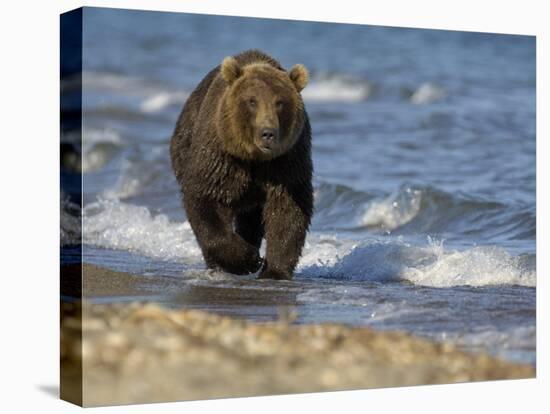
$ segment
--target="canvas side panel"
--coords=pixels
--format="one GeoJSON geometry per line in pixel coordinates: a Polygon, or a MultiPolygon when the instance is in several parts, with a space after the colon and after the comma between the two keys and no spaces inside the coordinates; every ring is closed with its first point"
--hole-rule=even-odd
{"type": "Polygon", "coordinates": [[[82,26],[83,12],[81,8],[60,15],[60,22],[60,143],[60,185],[61,189],[60,212],[60,321],[61,327],[60,350],[60,398],[81,406],[83,398],[82,379],[82,309],[81,305],[82,293],[82,228],[81,224],[82,192],[82,26]]]}

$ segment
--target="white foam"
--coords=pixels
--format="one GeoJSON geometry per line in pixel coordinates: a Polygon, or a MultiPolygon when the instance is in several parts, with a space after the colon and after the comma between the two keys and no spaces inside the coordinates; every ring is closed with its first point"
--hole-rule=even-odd
{"type": "Polygon", "coordinates": [[[112,187],[106,189],[101,193],[102,198],[124,200],[128,198],[136,196],[142,193],[147,187],[152,185],[155,181],[165,173],[165,164],[156,161],[165,155],[166,148],[162,147],[155,147],[150,150],[149,155],[152,160],[137,162],[126,159],[122,161],[118,178],[112,187]]]}
{"type": "MultiPolygon", "coordinates": [[[[491,246],[480,246],[461,251],[443,248],[443,243],[430,240],[425,245],[419,246],[408,244],[401,239],[364,241],[360,243],[354,240],[341,238],[335,235],[313,233],[308,236],[297,271],[304,277],[321,277],[362,281],[407,281],[417,285],[436,287],[503,285],[536,286],[536,271],[522,263],[519,257],[511,255],[502,248],[491,246]]],[[[136,206],[119,201],[102,199],[85,207],[83,215],[84,243],[100,247],[130,251],[156,259],[194,264],[202,262],[202,256],[189,223],[171,221],[163,214],[154,215],[145,207],[136,206]]]]}
{"type": "MultiPolygon", "coordinates": [[[[118,178],[113,188],[106,189],[101,195],[107,199],[117,200],[123,200],[138,195],[144,187],[143,180],[137,177],[130,177],[126,172],[131,164],[125,161],[121,169],[121,174],[118,178]]],[[[147,172],[146,168],[140,171],[147,172]]]]}
{"type": "Polygon", "coordinates": [[[325,277],[372,281],[407,281],[419,285],[435,287],[446,287],[466,285],[473,286],[500,285],[511,285],[536,286],[536,273],[534,269],[523,268],[518,257],[512,256],[502,248],[492,246],[484,247],[474,247],[465,251],[445,250],[442,244],[430,240],[426,246],[415,246],[399,241],[375,241],[365,242],[352,248],[338,253],[341,259],[327,263],[323,263],[324,251],[319,256],[319,263],[315,264],[314,254],[310,252],[305,263],[301,261],[299,269],[304,275],[314,277],[325,277]]]}
{"type": "Polygon", "coordinates": [[[371,88],[369,84],[364,82],[353,81],[346,77],[342,76],[335,76],[331,77],[322,77],[311,81],[302,92],[302,96],[305,101],[316,102],[356,102],[366,100],[370,94],[371,88]]]}
{"type": "Polygon", "coordinates": [[[82,143],[83,150],[91,149],[94,145],[106,143],[116,145],[121,145],[125,143],[118,132],[112,129],[106,128],[95,128],[84,125],[82,129],[82,134],[78,131],[73,130],[61,132],[61,142],[78,144],[82,143]]]}
{"type": "Polygon", "coordinates": [[[372,227],[379,227],[385,230],[393,230],[409,222],[420,212],[422,191],[414,189],[408,188],[406,190],[390,196],[381,200],[374,200],[368,204],[365,211],[361,217],[359,224],[372,227]]]}
{"type": "Polygon", "coordinates": [[[441,99],[446,96],[445,90],[441,87],[429,82],[427,82],[420,85],[410,98],[410,101],[415,104],[426,104],[434,102],[441,99]]]}
{"type": "Polygon", "coordinates": [[[91,147],[96,144],[103,143],[108,143],[116,145],[122,145],[123,141],[119,133],[113,129],[103,128],[101,129],[84,126],[83,130],[82,135],[83,144],[85,148],[91,147]]]}
{"type": "Polygon", "coordinates": [[[164,91],[152,95],[142,102],[140,106],[141,110],[148,113],[153,113],[158,112],[162,110],[171,105],[177,104],[178,106],[182,106],[187,98],[188,94],[182,91],[170,92],[164,92],[164,91]]]}
{"type": "Polygon", "coordinates": [[[310,266],[315,266],[330,267],[336,265],[341,258],[342,253],[344,255],[356,246],[356,242],[349,240],[342,240],[333,234],[309,234],[307,238],[304,246],[299,264],[300,267],[304,268],[310,266]]]}
{"type": "Polygon", "coordinates": [[[100,200],[86,206],[83,213],[83,222],[84,230],[83,235],[84,243],[99,247],[129,251],[142,254],[149,257],[157,259],[187,263],[196,263],[201,260],[201,254],[190,225],[187,221],[180,223],[171,222],[164,214],[153,215],[147,208],[124,203],[117,200],[100,200]]]}
{"type": "Polygon", "coordinates": [[[116,131],[109,129],[96,129],[85,127],[84,126],[82,134],[82,156],[81,163],[82,172],[86,173],[98,170],[106,164],[111,158],[114,146],[115,147],[123,145],[123,141],[120,135],[116,131]]]}
{"type": "Polygon", "coordinates": [[[83,89],[95,89],[104,90],[118,94],[134,97],[141,101],[139,108],[146,113],[156,113],[161,111],[167,107],[176,104],[181,107],[189,95],[185,90],[168,90],[166,85],[153,83],[143,79],[111,73],[84,71],[82,77],[83,89]]]}
{"type": "Polygon", "coordinates": [[[130,92],[140,90],[143,86],[143,81],[137,78],[114,73],[89,71],[82,71],[82,85],[83,89],[97,89],[121,92],[130,92]]]}

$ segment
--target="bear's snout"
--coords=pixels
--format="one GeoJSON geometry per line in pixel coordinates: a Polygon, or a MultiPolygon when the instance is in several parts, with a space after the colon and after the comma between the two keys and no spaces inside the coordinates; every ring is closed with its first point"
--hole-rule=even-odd
{"type": "Polygon", "coordinates": [[[263,145],[268,147],[272,145],[274,141],[278,140],[278,129],[274,128],[264,128],[261,130],[260,137],[263,145]]]}

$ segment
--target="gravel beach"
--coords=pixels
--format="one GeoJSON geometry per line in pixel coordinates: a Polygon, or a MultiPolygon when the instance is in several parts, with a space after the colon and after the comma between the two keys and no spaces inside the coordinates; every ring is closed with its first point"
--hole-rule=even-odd
{"type": "MultiPolygon", "coordinates": [[[[484,354],[465,353],[448,344],[436,343],[401,332],[381,332],[366,328],[354,328],[336,324],[294,324],[292,314],[281,314],[280,320],[267,323],[256,323],[192,309],[169,309],[147,302],[101,304],[86,302],[80,303],[61,302],[61,330],[62,394],[70,400],[93,406],[231,397],[235,397],[449,383],[535,377],[533,366],[508,363],[484,354]],[[82,392],[78,384],[80,372],[83,377],[82,392]],[[82,322],[82,335],[79,329],[82,322]]],[[[124,293],[126,284],[135,282],[136,276],[85,265],[83,285],[98,298],[117,285],[116,294],[124,293]]]]}

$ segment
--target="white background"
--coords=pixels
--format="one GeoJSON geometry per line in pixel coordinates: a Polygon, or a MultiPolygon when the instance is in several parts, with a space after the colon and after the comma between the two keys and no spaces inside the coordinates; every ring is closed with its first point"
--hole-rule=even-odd
{"type": "MultiPolygon", "coordinates": [[[[58,400],[55,395],[59,376],[58,350],[59,170],[59,14],[82,5],[79,1],[4,1],[0,15],[0,66],[1,70],[0,107],[0,259],[1,318],[0,333],[0,402],[3,412],[76,412],[79,408],[58,400]]],[[[548,306],[543,303],[548,284],[544,282],[548,265],[548,184],[544,182],[548,174],[548,120],[543,115],[550,117],[548,77],[550,73],[549,55],[548,12],[544,9],[545,1],[490,1],[486,0],[438,1],[413,0],[405,1],[365,1],[337,0],[323,4],[318,1],[279,0],[269,1],[166,1],[140,0],[98,1],[88,0],[84,5],[193,12],[401,26],[483,31],[537,35],[537,227],[538,241],[537,380],[528,380],[299,395],[132,406],[94,409],[94,412],[259,412],[263,413],[287,411],[328,412],[362,411],[367,412],[478,413],[548,412],[548,328],[548,306]]]]}

